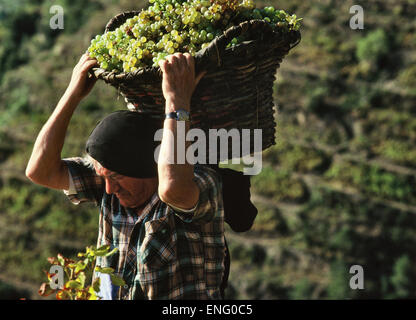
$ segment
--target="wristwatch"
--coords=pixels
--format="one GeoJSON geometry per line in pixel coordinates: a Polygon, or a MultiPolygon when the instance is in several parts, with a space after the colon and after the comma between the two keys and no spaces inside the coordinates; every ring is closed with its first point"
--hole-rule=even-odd
{"type": "Polygon", "coordinates": [[[188,121],[190,120],[190,116],[189,112],[183,109],[179,109],[179,110],[173,112],[167,113],[165,119],[174,119],[178,121],[188,121]]]}

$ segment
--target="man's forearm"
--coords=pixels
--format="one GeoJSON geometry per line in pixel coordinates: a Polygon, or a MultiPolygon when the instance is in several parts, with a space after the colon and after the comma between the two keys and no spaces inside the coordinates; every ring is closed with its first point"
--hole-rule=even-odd
{"type": "Polygon", "coordinates": [[[67,92],[62,97],[52,114],[39,133],[35,143],[33,151],[26,170],[26,174],[32,181],[52,188],[63,189],[68,189],[68,179],[65,178],[64,166],[61,160],[61,153],[64,143],[65,137],[69,123],[73,113],[80,101],[79,99],[67,92]]]}
{"type": "MultiPolygon", "coordinates": [[[[183,143],[184,148],[178,149],[178,124],[180,125],[177,120],[167,118],[164,122],[164,133],[162,139],[158,163],[159,183],[159,196],[165,201],[173,205],[178,206],[184,209],[189,209],[195,206],[198,200],[199,194],[198,188],[193,180],[193,165],[186,162],[186,151],[189,144],[185,139],[187,131],[189,130],[189,121],[184,121],[184,136],[179,138],[184,140],[179,143],[183,143]],[[178,163],[178,156],[178,152],[183,154],[179,154],[185,163],[178,163]],[[174,159],[168,159],[172,154],[174,159]],[[168,160],[173,160],[173,163],[169,163],[168,160]]],[[[166,113],[171,112],[183,108],[189,110],[189,106],[185,106],[179,102],[168,100],[166,103],[166,113]]]]}

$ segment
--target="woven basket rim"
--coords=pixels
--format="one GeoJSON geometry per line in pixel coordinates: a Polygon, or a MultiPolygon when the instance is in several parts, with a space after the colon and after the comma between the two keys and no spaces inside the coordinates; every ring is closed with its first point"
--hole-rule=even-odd
{"type": "MultiPolygon", "coordinates": [[[[245,32],[254,26],[259,26],[269,31],[270,35],[281,38],[283,44],[289,47],[288,50],[290,50],[299,44],[301,37],[300,32],[292,30],[288,32],[276,32],[265,20],[253,19],[242,22],[238,26],[233,26],[223,32],[223,34],[214,38],[207,47],[198,51],[194,56],[196,68],[197,71],[201,59],[208,50],[214,51],[213,48],[215,48],[218,56],[220,55],[217,43],[229,42],[226,37],[233,36],[236,32],[236,30],[240,29],[240,33],[245,32]]],[[[106,70],[100,67],[95,67],[91,69],[91,72],[99,79],[105,80],[107,82],[115,82],[119,83],[126,79],[134,79],[136,76],[149,74],[149,80],[160,81],[162,78],[162,72],[159,66],[148,66],[132,72],[127,72],[115,70],[106,70]]],[[[117,15],[108,22],[106,28],[105,32],[111,31],[112,24],[116,19],[123,18],[130,15],[135,15],[141,11],[127,11],[117,15]]],[[[247,40],[232,47],[224,48],[224,52],[231,52],[240,48],[260,41],[260,36],[259,38],[247,40]]],[[[265,41],[262,38],[261,41],[265,41]]]]}

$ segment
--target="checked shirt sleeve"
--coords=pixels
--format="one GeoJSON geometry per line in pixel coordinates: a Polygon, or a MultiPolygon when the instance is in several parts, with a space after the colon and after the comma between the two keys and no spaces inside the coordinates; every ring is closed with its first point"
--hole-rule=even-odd
{"type": "Polygon", "coordinates": [[[64,192],[72,203],[77,204],[84,202],[93,202],[97,205],[99,205],[104,191],[104,182],[102,178],[97,175],[93,167],[84,159],[80,157],[63,159],[69,171],[70,179],[70,190],[64,192]]]}
{"type": "Polygon", "coordinates": [[[216,215],[221,214],[222,206],[222,192],[220,179],[216,171],[206,166],[194,165],[194,180],[197,184],[200,191],[199,198],[197,205],[194,209],[185,211],[172,208],[179,217],[185,222],[203,224],[211,221],[216,215]]]}

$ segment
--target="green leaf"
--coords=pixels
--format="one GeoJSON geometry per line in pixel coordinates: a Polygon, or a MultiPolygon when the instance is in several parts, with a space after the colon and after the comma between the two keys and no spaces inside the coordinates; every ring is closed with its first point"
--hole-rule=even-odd
{"type": "Polygon", "coordinates": [[[88,298],[88,300],[98,300],[98,296],[96,294],[95,289],[94,291],[93,287],[89,287],[88,292],[91,295],[88,298]]]}
{"type": "Polygon", "coordinates": [[[110,256],[114,254],[117,253],[118,249],[119,248],[114,248],[113,250],[109,252],[104,256],[107,256],[105,257],[110,256]]]}
{"type": "Polygon", "coordinates": [[[96,266],[95,269],[95,271],[100,272],[101,272],[102,268],[100,266],[96,266]]]}
{"type": "Polygon", "coordinates": [[[107,250],[107,252],[110,248],[110,245],[104,245],[100,246],[100,247],[95,250],[97,251],[103,251],[107,250]]]}
{"type": "Polygon", "coordinates": [[[85,269],[87,265],[85,262],[80,261],[78,262],[77,262],[75,270],[75,273],[77,273],[85,269]]]}
{"type": "Polygon", "coordinates": [[[98,250],[95,252],[95,256],[105,256],[107,254],[107,250],[104,251],[98,250]]]}
{"type": "Polygon", "coordinates": [[[83,289],[85,285],[86,276],[84,272],[80,272],[76,280],[81,284],[81,285],[83,289]]]}
{"type": "Polygon", "coordinates": [[[86,249],[86,253],[87,257],[92,258],[90,257],[95,257],[95,249],[92,247],[87,247],[86,249]]]}
{"type": "Polygon", "coordinates": [[[92,284],[92,286],[93,290],[98,293],[100,290],[100,278],[95,278],[92,284]]]}
{"type": "Polygon", "coordinates": [[[120,277],[113,274],[110,274],[111,281],[113,285],[119,286],[123,286],[125,285],[125,281],[120,277]]]}
{"type": "Polygon", "coordinates": [[[95,255],[98,256],[105,256],[108,252],[109,248],[110,250],[110,245],[104,245],[100,247],[95,250],[95,255]]]}
{"type": "Polygon", "coordinates": [[[115,270],[113,268],[109,267],[102,268],[98,267],[97,266],[95,270],[102,273],[109,274],[114,273],[115,270]],[[98,268],[100,269],[97,269],[98,268]]]}
{"type": "Polygon", "coordinates": [[[65,264],[65,258],[61,255],[63,254],[59,254],[58,253],[57,258],[61,266],[64,266],[65,264]]]}
{"type": "Polygon", "coordinates": [[[80,282],[73,280],[69,280],[71,281],[68,281],[65,285],[66,288],[75,289],[82,289],[82,286],[80,282]]]}

